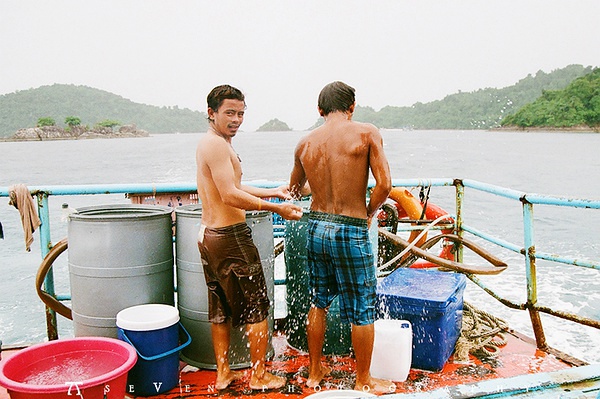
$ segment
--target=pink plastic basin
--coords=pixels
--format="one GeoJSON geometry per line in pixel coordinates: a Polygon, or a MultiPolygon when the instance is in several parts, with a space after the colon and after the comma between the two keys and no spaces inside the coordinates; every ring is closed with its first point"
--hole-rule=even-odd
{"type": "Polygon", "coordinates": [[[6,388],[12,399],[71,399],[75,398],[96,399],[124,399],[128,371],[136,364],[137,356],[134,348],[128,344],[116,339],[100,337],[77,337],[79,338],[63,339],[35,345],[22,350],[0,363],[0,384],[6,388]]]}

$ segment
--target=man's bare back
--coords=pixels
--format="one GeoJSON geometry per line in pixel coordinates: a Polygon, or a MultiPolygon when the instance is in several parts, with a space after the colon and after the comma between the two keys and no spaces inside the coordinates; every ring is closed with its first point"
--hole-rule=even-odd
{"type": "Polygon", "coordinates": [[[292,182],[302,180],[302,175],[309,182],[312,196],[311,210],[328,213],[344,215],[364,219],[370,216],[365,201],[370,167],[375,178],[389,174],[389,168],[383,153],[381,135],[376,127],[370,124],[356,122],[349,120],[346,113],[336,112],[328,115],[327,122],[302,139],[296,147],[296,163],[300,163],[300,167],[294,169],[294,173],[299,173],[299,177],[292,175],[292,182]]]}

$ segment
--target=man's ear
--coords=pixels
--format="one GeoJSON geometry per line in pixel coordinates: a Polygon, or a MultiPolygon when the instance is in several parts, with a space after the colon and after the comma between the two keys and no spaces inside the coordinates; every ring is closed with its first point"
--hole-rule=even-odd
{"type": "Polygon", "coordinates": [[[207,110],[208,118],[210,121],[214,121],[214,110],[212,108],[208,107],[207,110]]]}

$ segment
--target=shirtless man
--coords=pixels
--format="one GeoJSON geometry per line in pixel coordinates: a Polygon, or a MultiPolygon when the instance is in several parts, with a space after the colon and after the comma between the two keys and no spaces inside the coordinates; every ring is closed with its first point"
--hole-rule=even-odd
{"type": "Polygon", "coordinates": [[[355,93],[353,88],[341,82],[333,82],[323,88],[318,98],[318,110],[326,122],[301,139],[296,148],[294,164],[290,180],[290,192],[295,199],[306,194],[307,186],[313,194],[308,222],[308,236],[307,253],[312,304],[308,314],[307,333],[310,362],[307,386],[315,388],[332,369],[321,362],[326,324],[326,312],[334,298],[340,295],[340,317],[352,325],[351,335],[356,361],[356,381],[354,389],[374,393],[389,393],[392,382],[370,377],[370,366],[373,347],[376,292],[376,270],[372,248],[368,234],[368,228],[375,213],[388,196],[391,189],[391,176],[387,160],[384,154],[382,136],[374,125],[351,121],[355,105],[355,93]],[[367,205],[366,200],[369,172],[373,174],[376,184],[372,191],[367,205]]]}
{"type": "Polygon", "coordinates": [[[234,87],[223,85],[214,88],[207,96],[209,128],[198,144],[196,156],[197,166],[197,187],[202,206],[202,223],[199,236],[199,248],[208,288],[209,318],[217,367],[216,389],[222,390],[243,374],[230,369],[228,355],[230,340],[230,328],[245,324],[250,346],[252,369],[249,385],[252,390],[276,389],[285,385],[285,378],[266,372],[265,359],[268,343],[268,310],[270,305],[259,253],[252,240],[251,231],[246,222],[246,210],[264,210],[278,213],[286,219],[298,220],[302,214],[302,208],[289,202],[273,203],[260,198],[268,197],[289,198],[289,192],[286,186],[270,189],[257,188],[241,184],[242,173],[241,162],[232,145],[232,140],[242,123],[246,106],[243,93],[234,87]]]}

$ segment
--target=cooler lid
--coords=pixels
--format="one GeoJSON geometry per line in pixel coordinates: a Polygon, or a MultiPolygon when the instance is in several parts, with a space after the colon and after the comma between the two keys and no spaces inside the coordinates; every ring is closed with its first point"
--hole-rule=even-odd
{"type": "Polygon", "coordinates": [[[420,307],[441,309],[446,308],[448,304],[456,299],[456,293],[466,286],[466,278],[463,274],[452,272],[442,272],[435,270],[416,269],[406,268],[399,268],[378,282],[376,294],[385,296],[402,298],[402,304],[411,305],[420,307]]]}

